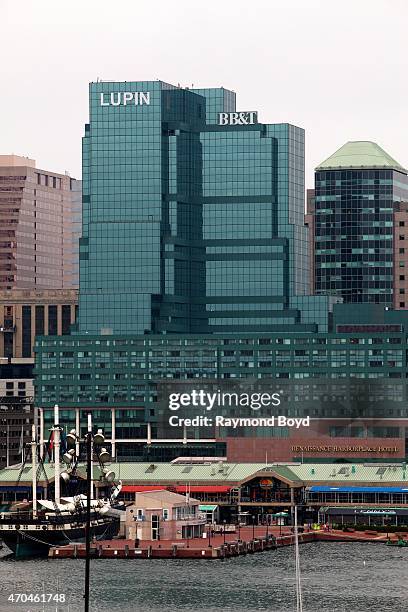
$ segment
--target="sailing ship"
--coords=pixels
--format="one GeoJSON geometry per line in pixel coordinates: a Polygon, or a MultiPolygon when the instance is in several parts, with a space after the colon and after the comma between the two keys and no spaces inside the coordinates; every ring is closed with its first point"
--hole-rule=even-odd
{"type": "MultiPolygon", "coordinates": [[[[17,559],[37,557],[47,557],[50,546],[59,546],[75,542],[85,541],[86,502],[81,495],[76,498],[62,498],[60,503],[55,509],[53,501],[39,500],[40,509],[34,512],[32,508],[24,509],[12,507],[11,510],[0,514],[0,537],[17,559]]],[[[91,537],[98,539],[110,539],[117,534],[119,530],[120,518],[111,506],[109,501],[99,500],[91,500],[91,537]]]]}
{"type": "MultiPolygon", "coordinates": [[[[35,426],[32,427],[31,457],[32,461],[32,501],[24,503],[11,503],[8,509],[0,513],[0,537],[17,559],[48,556],[49,547],[85,541],[86,535],[86,518],[88,501],[87,496],[82,494],[69,497],[60,497],[60,480],[67,474],[60,471],[60,428],[58,424],[58,407],[55,406],[54,445],[55,499],[51,500],[37,499],[37,480],[38,470],[42,468],[46,476],[42,460],[37,465],[37,447],[35,426]]],[[[118,533],[120,525],[120,516],[124,508],[123,502],[118,503],[117,498],[122,486],[120,482],[112,485],[109,497],[90,500],[90,538],[95,539],[110,539],[118,533]]],[[[110,472],[111,479],[115,475],[110,472]]]]}

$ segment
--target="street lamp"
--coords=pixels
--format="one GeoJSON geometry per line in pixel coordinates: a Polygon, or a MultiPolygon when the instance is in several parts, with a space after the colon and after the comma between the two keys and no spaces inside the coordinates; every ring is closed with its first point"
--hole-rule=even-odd
{"type": "Polygon", "coordinates": [[[241,537],[240,539],[240,526],[241,528],[240,524],[240,520],[238,518],[238,539],[240,542],[241,537]]]}
{"type": "Polygon", "coordinates": [[[223,522],[224,528],[223,527],[224,542],[224,546],[226,542],[226,520],[224,520],[223,522]]]}
{"type": "Polygon", "coordinates": [[[268,540],[268,535],[269,521],[268,523],[269,519],[269,515],[267,513],[266,518],[266,537],[268,540]]]}
{"type": "MultiPolygon", "coordinates": [[[[86,492],[86,500],[85,541],[86,545],[85,560],[85,578],[84,601],[84,612],[89,612],[90,580],[90,557],[91,535],[91,508],[93,475],[92,464],[93,446],[99,446],[104,443],[105,439],[101,429],[98,429],[94,436],[92,432],[92,415],[88,413],[88,428],[85,436],[86,450],[86,470],[87,476],[86,483],[87,487],[86,492]]],[[[114,472],[103,466],[109,461],[110,456],[106,449],[102,448],[98,456],[101,466],[101,476],[104,481],[109,483],[113,481],[115,477],[114,472]]],[[[63,479],[67,482],[72,471],[71,465],[75,460],[75,449],[70,449],[63,455],[63,459],[68,468],[66,472],[62,474],[63,479]]],[[[71,430],[66,437],[67,446],[74,446],[79,440],[75,430],[71,430]]]]}
{"type": "Polygon", "coordinates": [[[253,534],[253,538],[252,538],[254,541],[255,537],[255,515],[252,515],[252,520],[253,534]]]}

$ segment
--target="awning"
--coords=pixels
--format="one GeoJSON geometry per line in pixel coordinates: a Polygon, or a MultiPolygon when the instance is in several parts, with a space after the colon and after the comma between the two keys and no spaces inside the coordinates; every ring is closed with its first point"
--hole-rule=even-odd
{"type": "Polygon", "coordinates": [[[196,493],[228,493],[232,487],[227,486],[215,485],[191,485],[193,486],[185,485],[179,485],[174,487],[174,490],[178,493],[184,494],[191,493],[189,494],[196,493]]]}
{"type": "Polygon", "coordinates": [[[377,506],[367,508],[357,507],[321,507],[318,512],[330,515],[334,515],[339,516],[343,515],[372,516],[378,515],[383,516],[408,516],[408,508],[389,508],[377,506]]]}
{"type": "Polygon", "coordinates": [[[324,492],[359,493],[408,493],[408,486],[403,488],[399,487],[394,487],[352,486],[340,487],[332,486],[311,486],[309,490],[312,492],[324,492]]]}
{"type": "Polygon", "coordinates": [[[214,512],[218,506],[216,505],[199,505],[199,510],[205,512],[214,512]]]}
{"type": "Polygon", "coordinates": [[[144,492],[156,490],[166,490],[166,487],[158,485],[126,485],[122,486],[121,492],[144,492]]]}

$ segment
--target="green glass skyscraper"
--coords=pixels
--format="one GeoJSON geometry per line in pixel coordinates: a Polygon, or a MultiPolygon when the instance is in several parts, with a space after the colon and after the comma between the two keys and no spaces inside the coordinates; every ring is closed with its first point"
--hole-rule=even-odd
{"type": "Polygon", "coordinates": [[[189,90],[153,81],[149,82],[99,82],[90,84],[90,119],[83,142],[83,232],[80,248],[80,294],[79,333],[100,333],[109,329],[114,333],[192,333],[289,330],[296,331],[326,330],[327,326],[327,298],[308,296],[307,235],[304,223],[304,133],[302,129],[286,124],[270,125],[259,122],[256,111],[236,112],[235,93],[222,88],[189,90]]]}

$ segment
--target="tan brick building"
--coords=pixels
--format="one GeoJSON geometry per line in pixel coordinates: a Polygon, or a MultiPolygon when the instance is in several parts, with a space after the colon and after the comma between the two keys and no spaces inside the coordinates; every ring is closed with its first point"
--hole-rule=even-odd
{"type": "Polygon", "coordinates": [[[26,288],[57,289],[78,287],[78,243],[81,221],[81,182],[68,176],[36,168],[35,161],[28,158],[11,155],[0,155],[0,289],[26,288]]]}
{"type": "Polygon", "coordinates": [[[45,290],[13,289],[11,290],[0,290],[0,466],[11,465],[21,461],[26,443],[30,440],[32,423],[34,419],[34,396],[33,373],[34,361],[33,350],[35,335],[62,335],[68,333],[71,325],[75,322],[78,297],[78,289],[57,289],[45,290]]]}
{"type": "Polygon", "coordinates": [[[33,351],[34,339],[36,335],[58,335],[69,334],[70,326],[75,322],[78,297],[78,289],[72,289],[28,290],[20,289],[0,290],[0,357],[12,358],[33,358],[33,351]]]}

